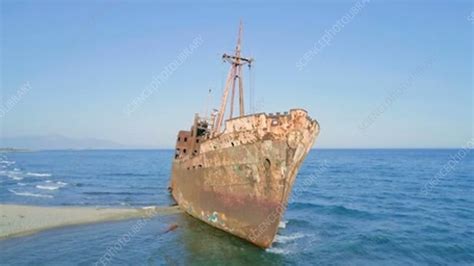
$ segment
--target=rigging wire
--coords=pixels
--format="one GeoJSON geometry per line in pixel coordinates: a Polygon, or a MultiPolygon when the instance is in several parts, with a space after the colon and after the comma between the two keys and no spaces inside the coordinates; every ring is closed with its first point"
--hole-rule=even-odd
{"type": "Polygon", "coordinates": [[[226,68],[225,66],[224,68],[225,62],[226,61],[222,60],[221,69],[221,78],[220,93],[222,96],[223,90],[225,85],[226,73],[225,73],[227,69],[226,68]]]}
{"type": "Polygon", "coordinates": [[[251,65],[248,66],[249,72],[249,99],[250,97],[249,107],[250,113],[254,113],[254,89],[252,85],[252,69],[251,65]]]}

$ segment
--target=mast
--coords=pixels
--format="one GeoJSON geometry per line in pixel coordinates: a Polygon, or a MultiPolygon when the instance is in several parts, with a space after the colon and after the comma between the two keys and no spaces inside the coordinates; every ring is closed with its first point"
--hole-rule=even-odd
{"type": "Polygon", "coordinates": [[[242,21],[240,21],[237,43],[234,55],[229,55],[225,54],[222,56],[223,60],[228,61],[231,65],[226,82],[219,111],[217,117],[216,125],[213,132],[218,133],[222,125],[226,109],[227,103],[227,98],[230,90],[232,90],[231,96],[231,100],[230,111],[229,119],[233,118],[236,84],[238,80],[239,98],[239,116],[245,116],[244,103],[244,94],[242,70],[242,66],[246,64],[250,66],[254,59],[250,58],[241,57],[241,46],[242,34],[243,28],[242,21]]]}

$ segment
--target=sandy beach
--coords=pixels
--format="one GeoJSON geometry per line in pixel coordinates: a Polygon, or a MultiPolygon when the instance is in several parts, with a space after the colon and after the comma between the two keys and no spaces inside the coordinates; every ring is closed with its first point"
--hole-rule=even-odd
{"type": "Polygon", "coordinates": [[[167,215],[181,212],[179,207],[160,207],[156,206],[140,208],[101,208],[79,207],[45,207],[18,205],[0,204],[0,239],[22,236],[31,234],[45,230],[55,228],[74,225],[95,223],[99,222],[123,220],[137,218],[147,218],[156,215],[167,215]]]}

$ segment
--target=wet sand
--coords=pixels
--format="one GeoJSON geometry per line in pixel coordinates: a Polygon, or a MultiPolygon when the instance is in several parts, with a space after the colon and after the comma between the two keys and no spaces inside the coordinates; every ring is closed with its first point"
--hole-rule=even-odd
{"type": "Polygon", "coordinates": [[[50,229],[74,225],[113,221],[137,218],[148,218],[157,215],[168,215],[182,212],[178,207],[162,207],[156,206],[140,208],[130,208],[126,209],[118,208],[101,208],[79,207],[45,207],[18,205],[0,204],[0,239],[23,236],[50,229]]]}

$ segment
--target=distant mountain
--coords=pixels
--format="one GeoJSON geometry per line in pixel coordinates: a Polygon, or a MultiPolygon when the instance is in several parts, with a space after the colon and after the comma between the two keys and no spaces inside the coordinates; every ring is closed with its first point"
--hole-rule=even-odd
{"type": "Polygon", "coordinates": [[[125,146],[112,141],[98,139],[92,138],[83,138],[79,139],[75,138],[71,138],[59,135],[49,135],[45,136],[32,136],[10,137],[0,137],[0,148],[30,149],[31,150],[44,150],[67,149],[116,149],[123,148],[125,146]]]}

